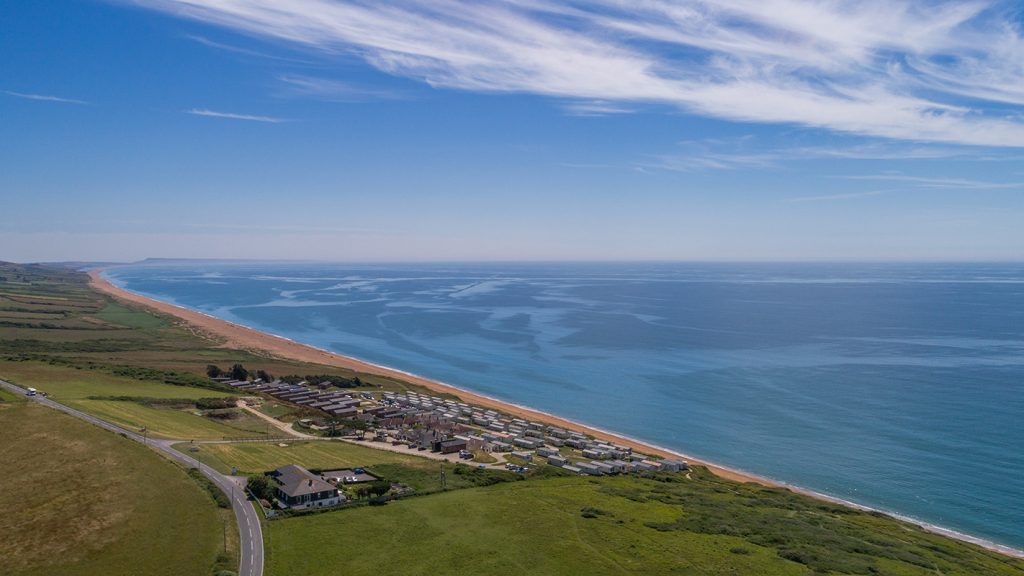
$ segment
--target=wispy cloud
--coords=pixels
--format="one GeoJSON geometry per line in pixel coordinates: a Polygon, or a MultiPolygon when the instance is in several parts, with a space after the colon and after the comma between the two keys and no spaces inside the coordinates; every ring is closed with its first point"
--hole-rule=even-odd
{"type": "Polygon", "coordinates": [[[565,104],[563,108],[569,115],[586,117],[591,116],[604,116],[620,114],[626,114],[634,112],[633,108],[625,106],[619,103],[615,103],[601,100],[592,100],[594,101],[572,102],[565,104]]]}
{"type": "Polygon", "coordinates": [[[974,145],[1024,147],[1024,117],[993,103],[1024,105],[1024,43],[1015,0],[715,0],[575,1],[553,0],[506,0],[502,2],[461,2],[453,0],[398,0],[394,2],[310,0],[132,0],[143,5],[255,35],[297,43],[329,55],[357,55],[384,72],[424,81],[431,86],[479,91],[531,93],[579,102],[602,101],[624,106],[654,102],[674,106],[691,113],[742,122],[793,124],[874,137],[974,145]]]}
{"type": "Polygon", "coordinates": [[[830,201],[848,200],[883,195],[894,190],[872,190],[870,191],[832,194],[828,195],[808,196],[788,198],[783,202],[794,203],[830,201]]]}
{"type": "Polygon", "coordinates": [[[1024,182],[996,182],[958,178],[925,177],[899,174],[877,174],[875,175],[860,175],[844,176],[843,178],[851,180],[865,180],[901,182],[924,188],[965,189],[976,190],[991,189],[1024,189],[1024,182]]]}
{"type": "Polygon", "coordinates": [[[5,90],[4,93],[10,96],[31,100],[39,101],[85,105],[90,103],[83,100],[61,97],[50,95],[46,95],[31,93],[24,93],[5,90]]]}
{"type": "Polygon", "coordinates": [[[278,123],[285,122],[285,119],[267,116],[252,115],[218,111],[206,109],[194,109],[196,108],[183,111],[187,114],[199,116],[258,122],[271,123],[278,123]]]}
{"type": "Polygon", "coordinates": [[[264,52],[223,43],[212,40],[203,36],[194,35],[188,34],[186,38],[205,46],[219,50],[252,57],[286,62],[290,62],[302,64],[309,64],[309,62],[303,60],[269,54],[264,52]]]}
{"type": "Polygon", "coordinates": [[[381,100],[401,100],[411,96],[402,91],[362,87],[344,81],[301,75],[291,75],[278,78],[286,86],[280,93],[284,95],[304,97],[335,102],[363,102],[381,100]]]}
{"type": "Polygon", "coordinates": [[[968,159],[978,161],[1019,161],[1021,157],[1004,149],[996,149],[964,146],[912,144],[892,141],[864,142],[860,138],[849,144],[802,146],[771,144],[758,141],[751,136],[737,138],[696,140],[680,142],[676,151],[656,156],[641,165],[649,168],[685,172],[705,170],[769,169],[782,167],[792,163],[819,160],[852,161],[863,160],[872,161],[968,159]]]}

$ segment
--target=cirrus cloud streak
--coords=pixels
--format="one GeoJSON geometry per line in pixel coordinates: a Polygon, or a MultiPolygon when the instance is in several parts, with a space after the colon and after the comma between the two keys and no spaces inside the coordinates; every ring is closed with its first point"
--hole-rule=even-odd
{"type": "Polygon", "coordinates": [[[645,104],[668,105],[689,113],[738,122],[788,124],[889,139],[971,145],[1024,147],[1024,43],[1019,16],[1009,0],[635,0],[462,2],[451,0],[409,0],[390,2],[311,0],[134,0],[138,4],[265,38],[288,41],[340,58],[355,55],[382,71],[444,88],[484,92],[525,93],[567,100],[569,111],[595,101],[616,112],[645,104]]]}

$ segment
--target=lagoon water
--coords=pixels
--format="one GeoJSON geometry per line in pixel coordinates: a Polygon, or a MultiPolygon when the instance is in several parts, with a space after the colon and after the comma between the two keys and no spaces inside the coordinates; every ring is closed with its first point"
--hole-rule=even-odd
{"type": "Polygon", "coordinates": [[[279,263],[157,263],[112,269],[107,277],[129,290],[354,357],[412,372],[491,396],[557,414],[740,469],[1019,548],[1024,548],[1024,264],[453,264],[363,265],[279,263]]]}

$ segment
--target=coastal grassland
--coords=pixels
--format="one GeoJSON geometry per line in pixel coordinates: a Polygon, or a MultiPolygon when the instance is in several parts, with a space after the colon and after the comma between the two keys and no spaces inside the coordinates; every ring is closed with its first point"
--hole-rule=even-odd
{"type": "Polygon", "coordinates": [[[514,571],[547,574],[666,574],[808,576],[812,574],[918,576],[1024,575],[1024,563],[937,535],[887,517],[835,506],[782,490],[722,480],[698,468],[688,479],[680,475],[655,477],[552,478],[500,484],[395,501],[384,506],[362,507],[271,521],[265,529],[269,572],[283,576],[315,576],[394,573],[411,574],[507,574],[514,571]],[[339,542],[338,534],[350,535],[339,542]]]}
{"type": "MultiPolygon", "coordinates": [[[[251,351],[225,348],[219,338],[200,331],[176,318],[132,304],[118,301],[91,288],[85,274],[57,266],[23,265],[0,262],[0,358],[60,363],[108,374],[127,367],[138,367],[204,379],[206,366],[211,363],[226,369],[239,362],[251,370],[262,369],[274,375],[328,374],[350,379],[357,376],[365,383],[388,390],[410,390],[426,392],[424,388],[394,379],[311,363],[271,357],[251,351]]],[[[100,395],[117,393],[95,392],[100,395]]]]}
{"type": "MultiPolygon", "coordinates": [[[[35,403],[0,404],[0,458],[5,464],[0,494],[0,573],[6,576],[83,575],[210,575],[221,550],[223,522],[234,532],[233,516],[218,509],[211,497],[180,468],[149,449],[121,437],[35,403]]],[[[230,549],[226,564],[237,566],[237,560],[230,549]]]]}
{"type": "Polygon", "coordinates": [[[220,471],[228,471],[233,467],[237,468],[240,474],[257,474],[289,464],[296,464],[306,467],[326,470],[334,468],[369,467],[381,464],[401,464],[413,466],[429,466],[437,470],[437,462],[411,454],[405,454],[375,449],[340,441],[284,441],[279,442],[253,442],[208,444],[201,446],[204,461],[220,471]]]}
{"type": "MultiPolygon", "coordinates": [[[[258,474],[289,464],[296,464],[316,470],[362,467],[386,480],[408,486],[418,494],[426,494],[447,489],[452,490],[499,482],[520,480],[525,477],[500,470],[479,470],[466,464],[458,468],[450,463],[418,456],[415,452],[405,453],[374,449],[371,442],[365,446],[341,441],[282,441],[205,444],[198,446],[198,452],[190,452],[191,445],[187,443],[175,445],[179,450],[224,473],[229,473],[232,467],[237,468],[239,474],[247,475],[258,474]],[[442,464],[445,476],[442,482],[442,464]]],[[[553,473],[556,469],[548,468],[545,473],[553,473]]]]}
{"type": "Polygon", "coordinates": [[[147,313],[143,311],[129,308],[120,304],[112,302],[108,302],[104,307],[95,314],[95,317],[110,323],[131,328],[147,329],[160,328],[167,325],[168,321],[166,318],[147,313]]]}
{"type": "Polygon", "coordinates": [[[258,407],[258,411],[273,418],[279,419],[297,411],[298,409],[291,405],[278,401],[266,401],[258,407]]]}
{"type": "Polygon", "coordinates": [[[159,408],[150,407],[133,401],[107,400],[90,400],[68,401],[68,405],[129,429],[137,429],[146,428],[150,436],[174,439],[214,440],[263,437],[267,435],[267,427],[264,422],[235,409],[235,417],[231,419],[212,419],[203,412],[189,409],[159,408]]]}
{"type": "Polygon", "coordinates": [[[48,393],[52,398],[63,402],[83,400],[94,396],[128,396],[158,398],[182,398],[193,399],[231,396],[231,391],[168,384],[158,380],[142,380],[113,374],[106,370],[92,370],[73,365],[50,364],[45,362],[8,360],[0,359],[0,377],[24,387],[35,387],[48,393]]]}
{"type": "Polygon", "coordinates": [[[203,388],[167,384],[159,381],[142,380],[114,375],[104,371],[83,369],[71,366],[29,361],[25,362],[0,360],[0,377],[23,387],[33,387],[46,392],[54,399],[122,426],[133,429],[147,428],[154,437],[201,439],[246,438],[264,436],[267,432],[265,424],[254,417],[238,410],[232,419],[213,419],[194,409],[181,409],[173,407],[156,407],[120,398],[142,398],[162,400],[178,400],[185,403],[202,398],[229,397],[228,392],[203,388]]]}
{"type": "Polygon", "coordinates": [[[26,400],[12,393],[5,389],[0,388],[0,402],[12,403],[15,402],[22,402],[26,400]]]}

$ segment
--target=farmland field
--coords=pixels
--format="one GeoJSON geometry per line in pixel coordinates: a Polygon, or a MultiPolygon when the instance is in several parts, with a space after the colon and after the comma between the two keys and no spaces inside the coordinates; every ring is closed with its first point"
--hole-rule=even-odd
{"type": "Polygon", "coordinates": [[[134,402],[107,400],[79,400],[67,403],[72,407],[93,414],[110,422],[132,429],[147,428],[150,436],[177,439],[215,440],[237,438],[249,438],[265,436],[267,429],[265,423],[241,412],[237,419],[229,420],[214,420],[189,410],[147,407],[134,402]]]}
{"type": "Polygon", "coordinates": [[[296,464],[309,468],[327,469],[360,466],[366,467],[381,464],[401,464],[411,466],[428,466],[432,469],[437,468],[437,462],[411,454],[404,454],[375,449],[338,441],[283,441],[285,448],[274,442],[217,444],[203,446],[205,463],[209,457],[212,466],[227,470],[236,466],[241,473],[258,473],[289,464],[296,464]]]}
{"type": "Polygon", "coordinates": [[[530,573],[537,574],[647,574],[805,576],[815,573],[920,576],[939,574],[963,576],[1024,574],[1021,563],[975,547],[940,537],[888,518],[823,504],[781,490],[721,481],[702,471],[692,480],[659,481],[629,477],[555,478],[509,483],[398,500],[383,506],[371,506],[271,521],[265,530],[269,573],[287,576],[315,576],[395,574],[445,575],[530,573]]]}
{"type": "Polygon", "coordinates": [[[84,399],[93,396],[127,396],[157,398],[185,398],[192,399],[229,396],[230,392],[200,388],[172,385],[150,380],[141,380],[113,375],[104,371],[81,369],[65,366],[53,365],[37,362],[16,362],[0,360],[0,377],[24,387],[32,386],[47,392],[54,399],[64,402],[84,399]]]}
{"type": "Polygon", "coordinates": [[[220,546],[223,521],[233,522],[232,517],[222,513],[207,493],[188,477],[184,470],[150,450],[111,433],[39,405],[26,403],[0,405],[0,419],[5,431],[0,437],[0,455],[7,465],[16,464],[17,473],[5,473],[0,498],[0,535],[0,574],[7,576],[60,576],[122,575],[185,576],[210,574],[220,546]]]}

